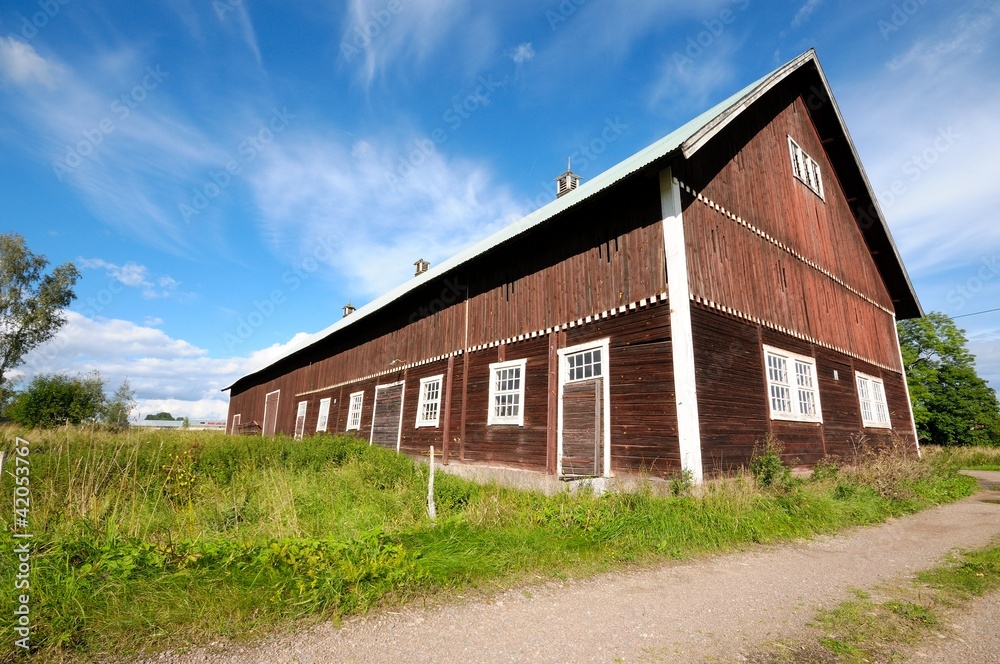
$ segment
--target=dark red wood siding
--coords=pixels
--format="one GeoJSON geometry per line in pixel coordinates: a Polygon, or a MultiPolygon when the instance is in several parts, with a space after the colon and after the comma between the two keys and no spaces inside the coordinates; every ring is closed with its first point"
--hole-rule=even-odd
{"type": "Polygon", "coordinates": [[[871,302],[892,311],[894,306],[800,94],[791,88],[778,87],[735,121],[728,131],[716,137],[695,159],[677,165],[675,175],[695,192],[759,229],[766,237],[762,237],[723,212],[685,192],[682,196],[691,294],[895,369],[900,369],[893,316],[871,302]],[[787,137],[791,136],[821,167],[826,197],[820,198],[793,175],[787,137]]]}
{"type": "Polygon", "coordinates": [[[826,455],[851,456],[865,445],[884,442],[892,434],[914,444],[906,395],[901,374],[884,370],[804,341],[695,304],[692,309],[698,400],[704,466],[707,473],[729,472],[748,463],[756,443],[772,432],[784,445],[784,460],[791,465],[812,465],[826,455]],[[763,353],[764,344],[815,359],[823,423],[794,422],[770,419],[763,353]],[[855,380],[855,370],[883,379],[893,429],[864,428],[860,418],[860,407],[855,380]]]}

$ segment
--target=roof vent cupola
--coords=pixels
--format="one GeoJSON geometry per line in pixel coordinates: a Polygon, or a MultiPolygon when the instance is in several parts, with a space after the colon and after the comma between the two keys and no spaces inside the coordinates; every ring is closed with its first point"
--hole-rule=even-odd
{"type": "Polygon", "coordinates": [[[349,301],[342,309],[343,313],[343,318],[348,316],[356,311],[356,307],[349,301]]]}
{"type": "Polygon", "coordinates": [[[418,276],[427,271],[430,267],[430,263],[422,258],[420,258],[414,263],[415,267],[415,276],[418,276]]]}
{"type": "Polygon", "coordinates": [[[570,164],[570,160],[568,157],[567,164],[567,171],[556,179],[557,183],[557,198],[562,196],[577,188],[581,181],[580,177],[571,171],[570,164]]]}

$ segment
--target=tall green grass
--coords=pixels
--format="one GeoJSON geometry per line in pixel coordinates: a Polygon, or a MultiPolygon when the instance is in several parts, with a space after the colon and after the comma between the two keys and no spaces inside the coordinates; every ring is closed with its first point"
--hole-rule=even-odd
{"type": "Polygon", "coordinates": [[[1000,471],[1000,448],[996,447],[974,446],[949,447],[933,446],[923,446],[922,451],[932,462],[947,465],[956,468],[976,470],[989,470],[1000,471]]]}
{"type": "MultiPolygon", "coordinates": [[[[442,473],[434,479],[438,519],[431,523],[426,514],[427,467],[404,457],[346,436],[319,436],[302,441],[177,431],[112,434],[82,428],[27,433],[31,443],[32,531],[35,535],[31,591],[32,643],[42,657],[89,657],[160,649],[223,636],[245,638],[309,621],[341,616],[447,588],[507,585],[529,577],[590,573],[619,563],[647,562],[831,532],[849,525],[872,523],[970,494],[975,483],[954,473],[951,466],[899,458],[886,451],[854,465],[825,464],[811,481],[787,478],[763,490],[749,473],[707,484],[699,494],[661,495],[650,482],[634,493],[544,495],[491,485],[482,486],[442,473]]],[[[13,502],[11,478],[5,476],[0,491],[0,517],[0,589],[0,610],[10,615],[14,607],[11,523],[13,502]]],[[[0,656],[13,654],[13,625],[0,621],[0,656]]],[[[0,433],[8,451],[16,432],[0,433]]]]}

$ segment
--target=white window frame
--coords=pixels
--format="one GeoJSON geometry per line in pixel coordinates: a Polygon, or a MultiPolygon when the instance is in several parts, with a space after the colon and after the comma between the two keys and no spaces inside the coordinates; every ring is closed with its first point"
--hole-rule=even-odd
{"type": "Polygon", "coordinates": [[[562,461],[563,457],[564,389],[566,384],[602,378],[603,426],[602,434],[603,440],[603,477],[611,477],[610,434],[610,419],[611,415],[610,400],[610,337],[557,350],[559,366],[559,375],[557,401],[557,476],[563,476],[562,461]],[[601,349],[601,374],[570,381],[569,357],[594,349],[601,349]]]}
{"type": "Polygon", "coordinates": [[[348,412],[346,430],[360,430],[363,405],[364,390],[350,394],[349,410],[348,412]]]}
{"type": "Polygon", "coordinates": [[[241,413],[233,415],[232,422],[232,426],[230,434],[236,434],[238,428],[241,423],[241,413]]]}
{"type": "MultiPolygon", "coordinates": [[[[592,343],[576,346],[569,349],[562,349],[558,354],[564,359],[563,368],[564,374],[563,378],[565,383],[572,383],[604,377],[607,365],[608,347],[607,342],[595,344],[592,343]],[[598,371],[589,376],[575,377],[572,376],[573,371],[570,367],[570,359],[581,355],[594,352],[598,350],[601,354],[598,364],[598,371]]],[[[593,367],[593,362],[589,365],[582,365],[585,367],[589,366],[593,367]]]]}
{"type": "Polygon", "coordinates": [[[415,426],[416,428],[427,427],[439,427],[441,408],[441,399],[443,388],[443,380],[444,374],[440,374],[420,379],[419,384],[417,411],[415,426]],[[436,382],[437,384],[437,396],[433,399],[427,399],[427,392],[431,385],[436,382]],[[434,418],[426,418],[425,408],[432,405],[434,408],[434,418]]]}
{"type": "Polygon", "coordinates": [[[821,198],[825,200],[821,170],[818,162],[807,154],[789,135],[788,138],[793,176],[802,182],[812,191],[821,198]]]}
{"type": "Polygon", "coordinates": [[[294,435],[294,439],[301,439],[304,437],[305,427],[305,423],[307,415],[308,405],[308,401],[299,401],[297,405],[296,420],[294,435]],[[301,428],[299,425],[301,417],[301,428]]]}
{"type": "Polygon", "coordinates": [[[765,380],[767,388],[766,396],[771,419],[802,422],[823,423],[816,359],[769,346],[763,345],[765,380]],[[788,398],[791,411],[775,410],[775,396],[773,392],[775,387],[788,390],[788,398]],[[773,356],[783,360],[785,369],[785,382],[775,380],[772,375],[772,366],[769,358],[773,356]],[[799,386],[798,363],[810,367],[811,386],[799,386]],[[806,393],[813,393],[815,414],[801,413],[802,396],[806,393]]]}
{"type": "Polygon", "coordinates": [[[511,425],[524,426],[524,399],[527,358],[489,364],[489,387],[488,416],[487,425],[511,425]],[[497,391],[497,372],[515,368],[519,369],[519,386],[517,390],[509,393],[517,395],[517,415],[500,416],[496,415],[496,400],[498,396],[497,391]]]}
{"type": "Polygon", "coordinates": [[[327,398],[321,399],[319,403],[319,409],[317,421],[316,432],[326,432],[328,428],[329,412],[332,398],[328,397],[327,398]]]}
{"type": "Polygon", "coordinates": [[[861,372],[855,372],[859,403],[863,426],[867,428],[883,428],[888,429],[892,428],[888,405],[885,394],[884,380],[861,372]],[[868,405],[866,417],[866,404],[868,405]]]}

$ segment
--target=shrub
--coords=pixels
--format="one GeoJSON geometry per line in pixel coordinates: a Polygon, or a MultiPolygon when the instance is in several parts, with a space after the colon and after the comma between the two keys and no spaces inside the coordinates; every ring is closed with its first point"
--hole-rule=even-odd
{"type": "Polygon", "coordinates": [[[821,481],[829,479],[833,479],[837,477],[839,471],[839,467],[836,459],[828,456],[822,459],[814,465],[813,471],[810,478],[814,481],[821,481]]]}
{"type": "Polygon", "coordinates": [[[759,486],[781,488],[787,486],[791,480],[791,471],[783,462],[782,458],[783,444],[772,434],[768,434],[766,438],[756,444],[750,464],[750,472],[755,478],[759,486]]]}
{"type": "Polygon", "coordinates": [[[692,470],[688,469],[682,469],[680,473],[670,478],[669,483],[670,494],[676,497],[689,495],[693,489],[694,483],[694,475],[692,470]]]}

